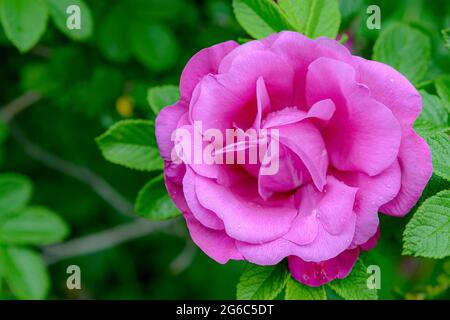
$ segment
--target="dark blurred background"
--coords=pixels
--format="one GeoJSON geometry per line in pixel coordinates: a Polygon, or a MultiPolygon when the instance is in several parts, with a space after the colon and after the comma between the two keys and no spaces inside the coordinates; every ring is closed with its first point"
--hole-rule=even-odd
{"type": "MultiPolygon", "coordinates": [[[[74,41],[58,30],[50,19],[44,35],[36,46],[24,55],[9,43],[0,27],[0,106],[28,93],[37,94],[38,101],[15,115],[10,132],[0,151],[1,172],[13,171],[27,175],[34,183],[33,203],[47,206],[60,214],[70,224],[71,232],[68,240],[99,233],[133,221],[118,211],[92,188],[92,175],[102,178],[130,203],[134,202],[137,192],[154,174],[134,171],[106,162],[93,140],[116,121],[127,118],[153,119],[155,115],[148,106],[147,91],[152,85],[177,84],[183,67],[190,57],[199,50],[222,41],[249,37],[236,22],[230,0],[84,0],[92,14],[93,32],[86,40],[74,41]],[[73,177],[71,165],[86,169],[89,174],[85,182],[73,177]]],[[[49,299],[231,299],[235,298],[235,287],[244,266],[243,262],[231,262],[226,265],[219,265],[193,246],[188,237],[182,220],[163,230],[152,231],[102,250],[52,263],[48,266],[52,282],[49,299]],[[66,290],[66,267],[72,264],[80,265],[82,277],[82,290],[66,290]]],[[[379,31],[365,28],[367,4],[378,4],[381,8],[383,25],[395,20],[407,21],[431,36],[433,47],[433,62],[429,76],[450,71],[449,55],[438,44],[443,26],[450,26],[450,5],[447,1],[397,0],[375,1],[341,0],[342,30],[349,34],[354,53],[370,58],[379,31]]],[[[367,259],[381,266],[382,274],[381,298],[400,298],[448,297],[450,262],[401,257],[401,232],[409,219],[384,218],[381,238],[378,248],[367,255],[367,259]]]]}

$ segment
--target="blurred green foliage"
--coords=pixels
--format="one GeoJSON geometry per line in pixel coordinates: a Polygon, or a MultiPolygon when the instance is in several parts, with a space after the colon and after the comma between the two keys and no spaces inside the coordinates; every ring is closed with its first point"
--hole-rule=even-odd
{"type": "MultiPolygon", "coordinates": [[[[18,172],[29,177],[35,183],[31,202],[57,212],[70,226],[72,238],[96,233],[130,221],[129,217],[122,215],[87,184],[66,173],[56,170],[50,160],[35,150],[36,146],[78,167],[85,168],[103,178],[129,202],[133,203],[140,189],[158,173],[133,171],[105,161],[94,140],[118,120],[135,119],[154,120],[155,114],[165,102],[148,92],[149,87],[162,86],[159,90],[171,90],[178,82],[183,66],[194,53],[203,48],[222,41],[249,37],[236,21],[230,1],[226,0],[0,0],[0,20],[4,27],[0,29],[0,103],[3,107],[26,92],[36,92],[43,98],[15,116],[9,130],[5,124],[0,125],[0,163],[2,172],[18,172]],[[68,30],[65,24],[65,8],[70,4],[79,4],[82,11],[82,31],[68,30]],[[14,6],[32,6],[16,16],[10,12],[14,6]],[[31,26],[32,33],[24,33],[22,28],[31,26]]],[[[184,223],[179,218],[171,232],[156,232],[104,250],[50,264],[48,271],[51,281],[48,297],[59,299],[181,299],[231,299],[236,297],[236,284],[246,264],[232,261],[226,265],[219,265],[197,249],[189,249],[184,223]],[[73,263],[79,265],[82,272],[82,290],[67,290],[66,285],[66,268],[73,263]],[[180,268],[178,262],[188,256],[186,266],[180,268]]],[[[366,26],[368,4],[378,4],[381,9],[383,30],[393,23],[403,22],[429,38],[431,63],[421,70],[422,89],[429,94],[444,97],[449,91],[444,78],[433,84],[436,77],[450,72],[450,54],[441,30],[450,27],[450,5],[449,1],[403,0],[340,0],[341,20],[340,33],[347,32],[355,54],[370,58],[381,30],[369,30],[366,26]]],[[[364,255],[365,265],[378,264],[382,271],[382,285],[378,297],[386,299],[450,298],[450,259],[435,260],[402,256],[402,232],[412,213],[404,219],[381,217],[382,236],[376,249],[364,255]]],[[[424,193],[431,195],[449,187],[449,183],[435,175],[424,193]]],[[[36,261],[34,250],[24,253],[18,249],[8,253],[0,252],[5,257],[22,256],[22,260],[36,261]]],[[[25,297],[14,293],[14,286],[6,287],[0,276],[0,298],[25,297]]],[[[142,203],[139,211],[148,212],[148,203],[142,203]]],[[[38,291],[30,297],[40,297],[46,294],[38,291]]],[[[338,298],[333,292],[327,290],[328,297],[338,298]]],[[[0,188],[0,206],[4,193],[0,188]]]]}

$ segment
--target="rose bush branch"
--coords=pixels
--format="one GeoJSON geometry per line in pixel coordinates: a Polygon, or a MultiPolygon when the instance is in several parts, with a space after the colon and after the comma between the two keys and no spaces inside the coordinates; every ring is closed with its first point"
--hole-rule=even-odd
{"type": "Polygon", "coordinates": [[[53,264],[65,259],[86,255],[107,249],[126,242],[132,240],[148,235],[155,232],[163,230],[177,236],[180,234],[170,228],[175,225],[176,220],[164,221],[158,223],[154,223],[143,219],[137,219],[137,220],[127,223],[96,233],[71,240],[60,244],[43,247],[44,258],[47,264],[53,264]]]}

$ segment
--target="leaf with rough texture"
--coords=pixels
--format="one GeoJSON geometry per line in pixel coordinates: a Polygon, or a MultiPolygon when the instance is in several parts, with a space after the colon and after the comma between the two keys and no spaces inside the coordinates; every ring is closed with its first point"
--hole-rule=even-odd
{"type": "Polygon", "coordinates": [[[92,35],[93,29],[93,22],[92,15],[90,9],[83,0],[47,0],[48,5],[50,13],[55,24],[58,29],[63,33],[73,40],[84,40],[88,38],[92,35]],[[75,5],[79,7],[80,11],[80,29],[69,29],[67,25],[67,21],[71,14],[72,13],[67,13],[67,9],[72,5],[75,5]]]}
{"type": "Polygon", "coordinates": [[[427,199],[417,210],[413,217],[406,226],[403,238],[404,243],[403,250],[403,254],[433,258],[443,258],[450,255],[450,190],[444,190],[432,197],[427,199]]]}
{"type": "Polygon", "coordinates": [[[104,156],[109,161],[133,169],[146,171],[163,170],[163,162],[159,154],[154,133],[155,131],[153,122],[145,120],[124,120],[117,123],[110,128],[102,135],[96,139],[96,141],[104,156]]]}
{"type": "Polygon", "coordinates": [[[0,216],[23,207],[30,199],[32,194],[33,188],[32,182],[26,177],[18,174],[10,173],[5,173],[0,175],[0,216]]]}
{"type": "Polygon", "coordinates": [[[446,126],[448,122],[448,113],[445,106],[445,102],[439,97],[435,95],[430,94],[425,91],[421,90],[420,93],[422,97],[423,105],[421,114],[419,119],[423,119],[428,121],[434,124],[442,126],[446,126]]]}
{"type": "Polygon", "coordinates": [[[439,96],[444,100],[446,109],[450,114],[450,75],[444,75],[435,80],[435,84],[436,90],[439,96]]]}
{"type": "Polygon", "coordinates": [[[33,251],[28,249],[16,247],[0,247],[0,269],[9,287],[15,296],[20,299],[31,299],[36,300],[45,298],[48,292],[50,285],[49,276],[45,264],[39,255],[33,251]]]}
{"type": "Polygon", "coordinates": [[[270,300],[276,298],[285,286],[286,282],[290,276],[285,263],[279,263],[278,265],[272,266],[262,266],[251,264],[247,266],[244,272],[241,276],[237,288],[237,299],[242,300],[270,300]]]}
{"type": "Polygon", "coordinates": [[[239,23],[244,29],[246,32],[256,39],[260,39],[266,37],[271,34],[284,30],[293,30],[293,28],[288,22],[284,14],[276,4],[271,0],[233,0],[233,7],[236,18],[239,23]]]}
{"type": "Polygon", "coordinates": [[[317,38],[323,36],[335,39],[338,33],[341,20],[338,0],[279,0],[278,2],[280,7],[295,30],[311,38],[317,38]]]}
{"type": "Polygon", "coordinates": [[[26,245],[30,244],[39,245],[46,245],[61,241],[63,239],[68,235],[68,226],[57,214],[46,208],[42,207],[27,207],[22,209],[21,209],[2,223],[0,223],[0,243],[14,244],[19,245],[26,245]]]}
{"type": "Polygon", "coordinates": [[[180,96],[179,90],[178,86],[172,85],[166,85],[150,88],[148,92],[148,101],[151,108],[153,112],[157,115],[161,109],[165,107],[173,104],[179,100],[180,96]]]}
{"type": "Polygon", "coordinates": [[[39,40],[44,33],[46,28],[48,15],[47,6],[43,0],[35,0],[31,1],[27,0],[0,0],[0,20],[2,23],[6,36],[22,53],[31,49],[39,40]]]}
{"type": "Polygon", "coordinates": [[[429,37],[417,29],[402,23],[393,23],[383,30],[375,43],[373,59],[384,63],[388,64],[404,75],[412,82],[416,84],[422,80],[428,69],[431,52],[431,45],[429,37]]]}
{"type": "Polygon", "coordinates": [[[166,220],[180,215],[180,213],[169,196],[164,185],[164,180],[163,176],[159,176],[148,182],[141,190],[138,195],[135,205],[135,209],[136,213],[148,219],[155,220],[166,220]]]}
{"type": "Polygon", "coordinates": [[[327,300],[327,298],[324,286],[318,287],[310,287],[302,284],[292,278],[289,278],[286,284],[285,300],[327,300]]]}
{"type": "Polygon", "coordinates": [[[445,179],[450,181],[450,146],[449,135],[444,133],[438,133],[440,134],[435,134],[428,137],[426,139],[430,147],[432,153],[433,171],[435,174],[445,179]]]}
{"type": "Polygon", "coordinates": [[[414,129],[421,137],[426,138],[437,134],[450,132],[450,127],[446,126],[440,126],[423,119],[420,118],[415,121],[414,125],[414,129]]]}
{"type": "Polygon", "coordinates": [[[341,297],[347,300],[373,300],[377,299],[377,289],[369,289],[367,285],[368,276],[367,269],[363,263],[359,258],[350,274],[350,275],[343,279],[337,279],[329,283],[328,286],[341,297]]]}

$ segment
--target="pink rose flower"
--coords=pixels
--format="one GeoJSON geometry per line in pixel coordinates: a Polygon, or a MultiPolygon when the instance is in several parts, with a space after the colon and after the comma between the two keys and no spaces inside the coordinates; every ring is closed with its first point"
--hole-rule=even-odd
{"type": "Polygon", "coordinates": [[[180,85],[181,98],[176,104],[163,108],[156,120],[156,137],[165,166],[165,182],[170,196],[183,214],[193,240],[204,252],[219,263],[243,259],[259,265],[273,265],[288,257],[290,271],[295,279],[310,286],[319,286],[336,278],[344,278],[349,274],[361,250],[368,250],[375,246],[378,238],[379,212],[396,217],[405,216],[418,200],[432,173],[431,155],[428,145],[411,127],[421,111],[421,96],[405,77],[387,65],[354,56],[335,40],[324,38],[313,40],[294,32],[282,32],[258,41],[252,41],[242,45],[230,41],[199,51],[187,64],[181,76],[180,85]],[[201,121],[203,129],[216,129],[225,134],[226,129],[272,128],[279,131],[279,171],[273,175],[263,175],[261,162],[254,164],[208,164],[174,161],[173,154],[175,146],[172,133],[181,128],[193,131],[195,121],[201,121]]]}

